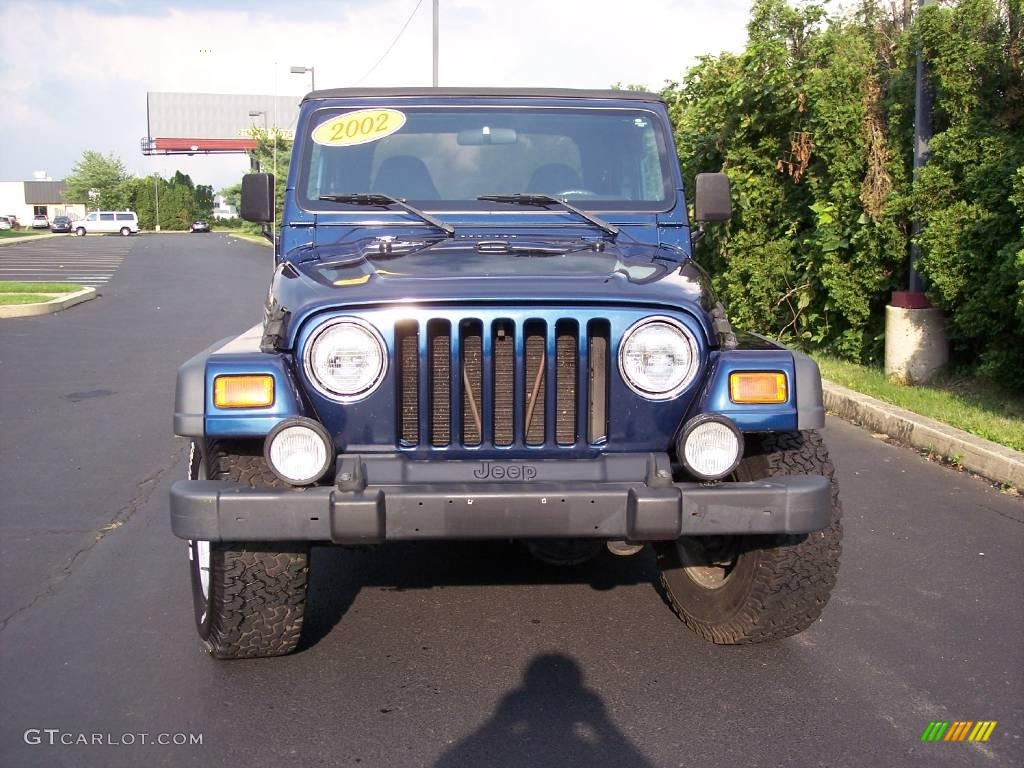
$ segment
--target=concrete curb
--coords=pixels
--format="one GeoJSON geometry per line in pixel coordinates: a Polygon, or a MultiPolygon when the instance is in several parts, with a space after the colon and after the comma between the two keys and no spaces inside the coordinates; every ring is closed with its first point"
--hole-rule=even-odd
{"type": "Polygon", "coordinates": [[[1024,489],[1024,454],[934,420],[824,380],[823,385],[823,396],[825,408],[846,420],[855,422],[918,449],[938,454],[977,474],[996,482],[1024,489]]]}
{"type": "Polygon", "coordinates": [[[73,233],[47,233],[49,234],[23,236],[23,237],[8,238],[0,239],[0,246],[14,245],[20,243],[30,242],[59,237],[64,237],[73,236],[73,233]]]}
{"type": "Polygon", "coordinates": [[[0,306],[0,319],[5,319],[43,315],[55,313],[79,304],[96,298],[96,289],[91,287],[86,287],[79,291],[54,298],[44,303],[39,303],[19,305],[0,306]]]}

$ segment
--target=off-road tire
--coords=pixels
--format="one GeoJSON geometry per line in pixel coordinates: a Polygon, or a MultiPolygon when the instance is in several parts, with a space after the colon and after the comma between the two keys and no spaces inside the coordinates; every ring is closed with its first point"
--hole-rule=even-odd
{"type": "Polygon", "coordinates": [[[750,644],[777,640],[802,632],[818,619],[835,585],[841,551],[842,524],[838,487],[827,449],[819,433],[812,431],[764,435],[749,441],[747,453],[731,479],[743,482],[775,476],[819,474],[831,478],[832,516],[829,528],[803,535],[754,535],[727,537],[726,548],[737,554],[721,584],[711,588],[696,581],[687,571],[681,547],[704,537],[657,544],[656,549],[662,589],[671,607],[686,626],[705,639],[718,644],[750,644]]]}
{"type": "MultiPolygon", "coordinates": [[[[292,652],[299,644],[307,593],[309,545],[299,542],[227,542],[210,544],[208,590],[205,596],[198,580],[196,541],[192,543],[192,577],[197,629],[209,652],[218,659],[254,658],[283,655],[292,652]]],[[[194,479],[200,477],[200,462],[206,478],[241,483],[256,488],[288,488],[270,469],[259,450],[244,441],[211,441],[194,444],[189,474],[194,479]]]]}

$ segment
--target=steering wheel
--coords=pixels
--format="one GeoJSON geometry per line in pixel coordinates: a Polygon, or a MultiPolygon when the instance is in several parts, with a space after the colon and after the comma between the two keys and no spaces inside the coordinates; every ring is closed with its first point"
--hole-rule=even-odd
{"type": "Polygon", "coordinates": [[[560,199],[570,197],[597,197],[597,193],[586,189],[571,189],[557,193],[556,197],[560,199]]]}

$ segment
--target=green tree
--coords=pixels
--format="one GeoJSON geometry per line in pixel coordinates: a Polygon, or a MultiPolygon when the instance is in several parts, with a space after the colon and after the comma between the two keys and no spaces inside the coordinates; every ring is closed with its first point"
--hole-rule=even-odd
{"type": "Polygon", "coordinates": [[[948,312],[955,361],[963,366],[981,362],[983,370],[1020,389],[1024,386],[1016,373],[1024,364],[1024,265],[1021,258],[1024,149],[1021,0],[960,0],[933,5],[914,19],[910,2],[899,6],[864,0],[847,12],[830,17],[815,3],[792,5],[784,0],[755,0],[743,53],[704,57],[679,80],[662,91],[676,127],[676,142],[689,189],[697,172],[724,170],[732,180],[735,215],[728,225],[711,229],[698,246],[697,259],[709,270],[737,325],[864,362],[880,360],[884,335],[884,307],[892,289],[905,286],[912,217],[922,220],[920,269],[933,302],[948,312]],[[936,92],[931,161],[916,184],[911,179],[915,60],[920,45],[936,92]]]}
{"type": "Polygon", "coordinates": [[[170,230],[186,230],[197,217],[197,210],[194,186],[189,176],[176,172],[175,176],[170,180],[161,192],[161,226],[170,230]]]}
{"type": "Polygon", "coordinates": [[[240,205],[241,189],[241,183],[236,183],[238,184],[231,185],[220,190],[219,194],[223,197],[226,204],[235,208],[238,209],[240,205]]]}
{"type": "Polygon", "coordinates": [[[931,156],[912,195],[915,214],[922,219],[920,272],[929,282],[929,297],[949,314],[949,334],[955,351],[962,357],[977,353],[984,371],[1022,388],[1019,372],[1024,366],[1024,267],[1020,255],[1022,236],[1021,178],[1024,173],[1024,78],[1022,74],[1022,30],[1024,19],[1020,1],[1000,4],[991,0],[961,0],[955,4],[925,7],[914,26],[915,40],[923,49],[934,88],[934,136],[930,144],[931,156]]]}
{"type": "Polygon", "coordinates": [[[87,149],[66,178],[67,191],[66,196],[69,202],[84,202],[91,208],[114,209],[124,208],[127,204],[129,189],[124,185],[129,179],[129,175],[120,159],[113,154],[107,155],[87,149]]]}
{"type": "Polygon", "coordinates": [[[286,184],[290,162],[292,142],[286,138],[282,132],[278,130],[265,131],[255,127],[250,130],[250,135],[257,141],[257,148],[249,153],[251,160],[264,172],[275,174],[275,188],[277,204],[276,220],[281,222],[285,194],[286,184]]]}
{"type": "Polygon", "coordinates": [[[213,213],[214,203],[213,199],[214,195],[212,185],[197,185],[194,192],[195,204],[195,210],[198,218],[210,219],[213,213]]]}

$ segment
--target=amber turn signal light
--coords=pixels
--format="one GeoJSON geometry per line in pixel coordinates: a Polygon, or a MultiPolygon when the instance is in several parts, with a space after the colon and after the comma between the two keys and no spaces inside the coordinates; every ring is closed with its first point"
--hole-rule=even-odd
{"type": "Polygon", "coordinates": [[[730,398],[732,402],[744,404],[761,404],[784,403],[788,397],[786,374],[779,372],[735,372],[730,375],[730,398]]]}
{"type": "Polygon", "coordinates": [[[219,408],[251,408],[271,406],[274,402],[275,393],[273,376],[268,375],[222,375],[214,378],[214,405],[219,408]]]}

